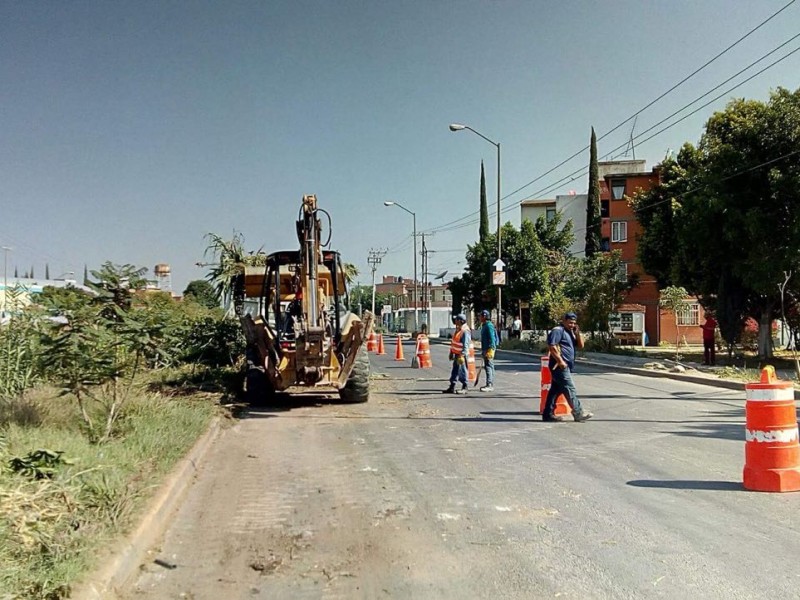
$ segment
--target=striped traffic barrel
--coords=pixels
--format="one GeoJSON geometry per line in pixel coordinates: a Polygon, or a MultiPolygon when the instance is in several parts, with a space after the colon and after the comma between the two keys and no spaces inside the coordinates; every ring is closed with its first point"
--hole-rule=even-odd
{"type": "Polygon", "coordinates": [[[743,472],[743,483],[745,488],[753,491],[783,492],[800,490],[800,446],[793,383],[776,379],[774,367],[768,366],[762,370],[760,382],[745,384],[746,398],[745,464],[743,472]]]}
{"type": "Polygon", "coordinates": [[[540,414],[544,414],[545,405],[548,393],[550,389],[552,380],[552,375],[549,366],[549,355],[541,357],[541,367],[540,390],[540,406],[539,410],[540,414]]]}

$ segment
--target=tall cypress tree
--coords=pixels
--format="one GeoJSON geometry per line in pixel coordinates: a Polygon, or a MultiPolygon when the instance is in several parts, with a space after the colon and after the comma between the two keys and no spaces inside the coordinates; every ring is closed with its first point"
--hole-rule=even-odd
{"type": "Polygon", "coordinates": [[[49,267],[49,263],[46,263],[45,278],[47,280],[51,279],[50,278],[49,267]]]}
{"type": "Polygon", "coordinates": [[[14,274],[14,278],[16,279],[19,278],[18,267],[15,266],[14,274]]]}
{"type": "Polygon", "coordinates": [[[486,194],[485,174],[483,161],[481,161],[480,197],[480,217],[479,236],[480,242],[484,242],[489,233],[489,221],[488,208],[486,194]]]}
{"type": "Polygon", "coordinates": [[[34,271],[34,266],[32,265],[30,273],[30,278],[35,278],[34,271]]]}
{"type": "Polygon", "coordinates": [[[600,192],[597,150],[597,143],[595,131],[592,126],[591,133],[589,177],[589,183],[586,216],[585,251],[585,257],[590,258],[601,250],[600,236],[601,226],[600,199],[600,192]]]}
{"type": "Polygon", "coordinates": [[[83,285],[87,285],[89,281],[88,274],[88,268],[86,264],[84,266],[83,285]]]}

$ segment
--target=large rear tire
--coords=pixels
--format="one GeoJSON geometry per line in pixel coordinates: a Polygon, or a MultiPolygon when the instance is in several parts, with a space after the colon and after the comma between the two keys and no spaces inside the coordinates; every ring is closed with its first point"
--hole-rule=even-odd
{"type": "Polygon", "coordinates": [[[370,376],[370,369],[369,356],[367,351],[366,344],[362,344],[355,359],[354,365],[345,387],[339,390],[340,399],[345,402],[352,403],[363,403],[367,402],[369,398],[370,376]]]}

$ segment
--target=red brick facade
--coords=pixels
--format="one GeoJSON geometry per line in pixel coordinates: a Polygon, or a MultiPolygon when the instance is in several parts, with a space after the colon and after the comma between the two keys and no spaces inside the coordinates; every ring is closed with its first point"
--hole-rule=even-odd
{"type": "MultiPolygon", "coordinates": [[[[601,232],[603,249],[621,251],[621,260],[628,275],[636,274],[639,278],[638,284],[625,298],[624,302],[639,304],[645,306],[645,328],[649,346],[657,345],[662,341],[674,344],[677,333],[674,315],[670,312],[661,310],[659,306],[659,289],[655,278],[645,272],[637,258],[638,240],[643,230],[628,201],[638,191],[646,191],[659,182],[659,171],[655,168],[650,172],[607,174],[601,182],[601,213],[602,219],[601,232]]],[[[682,317],[683,324],[679,327],[681,337],[691,344],[702,344],[702,332],[700,326],[704,320],[702,307],[698,306],[695,299],[687,299],[692,309],[682,317]]]]}

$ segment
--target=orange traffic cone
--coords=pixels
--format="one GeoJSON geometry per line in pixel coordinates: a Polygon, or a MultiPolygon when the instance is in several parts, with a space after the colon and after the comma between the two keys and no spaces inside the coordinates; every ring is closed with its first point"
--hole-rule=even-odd
{"type": "Polygon", "coordinates": [[[475,356],[474,343],[470,340],[469,350],[467,358],[468,376],[468,381],[475,382],[477,378],[477,375],[475,363],[475,356]]]}
{"type": "Polygon", "coordinates": [[[378,337],[377,354],[379,355],[383,355],[387,354],[385,352],[383,339],[382,334],[379,334],[378,337]]]}
{"type": "Polygon", "coordinates": [[[395,357],[395,361],[403,361],[406,359],[404,359],[402,343],[401,337],[398,335],[397,339],[397,343],[395,357]]]}
{"type": "MultiPolygon", "coordinates": [[[[552,382],[552,374],[549,368],[549,356],[545,356],[541,358],[541,378],[539,414],[544,414],[547,396],[549,392],[552,382]]],[[[554,410],[554,415],[571,415],[572,411],[564,395],[559,393],[554,410]]]]}
{"type": "Polygon", "coordinates": [[[375,352],[377,349],[377,339],[374,331],[371,331],[368,338],[367,343],[367,348],[368,352],[375,352]]]}
{"type": "Polygon", "coordinates": [[[758,491],[783,492],[800,490],[800,446],[793,385],[791,381],[776,380],[774,367],[767,366],[762,371],[759,383],[746,383],[746,397],[745,464],[743,472],[743,484],[746,489],[758,491]]]}

